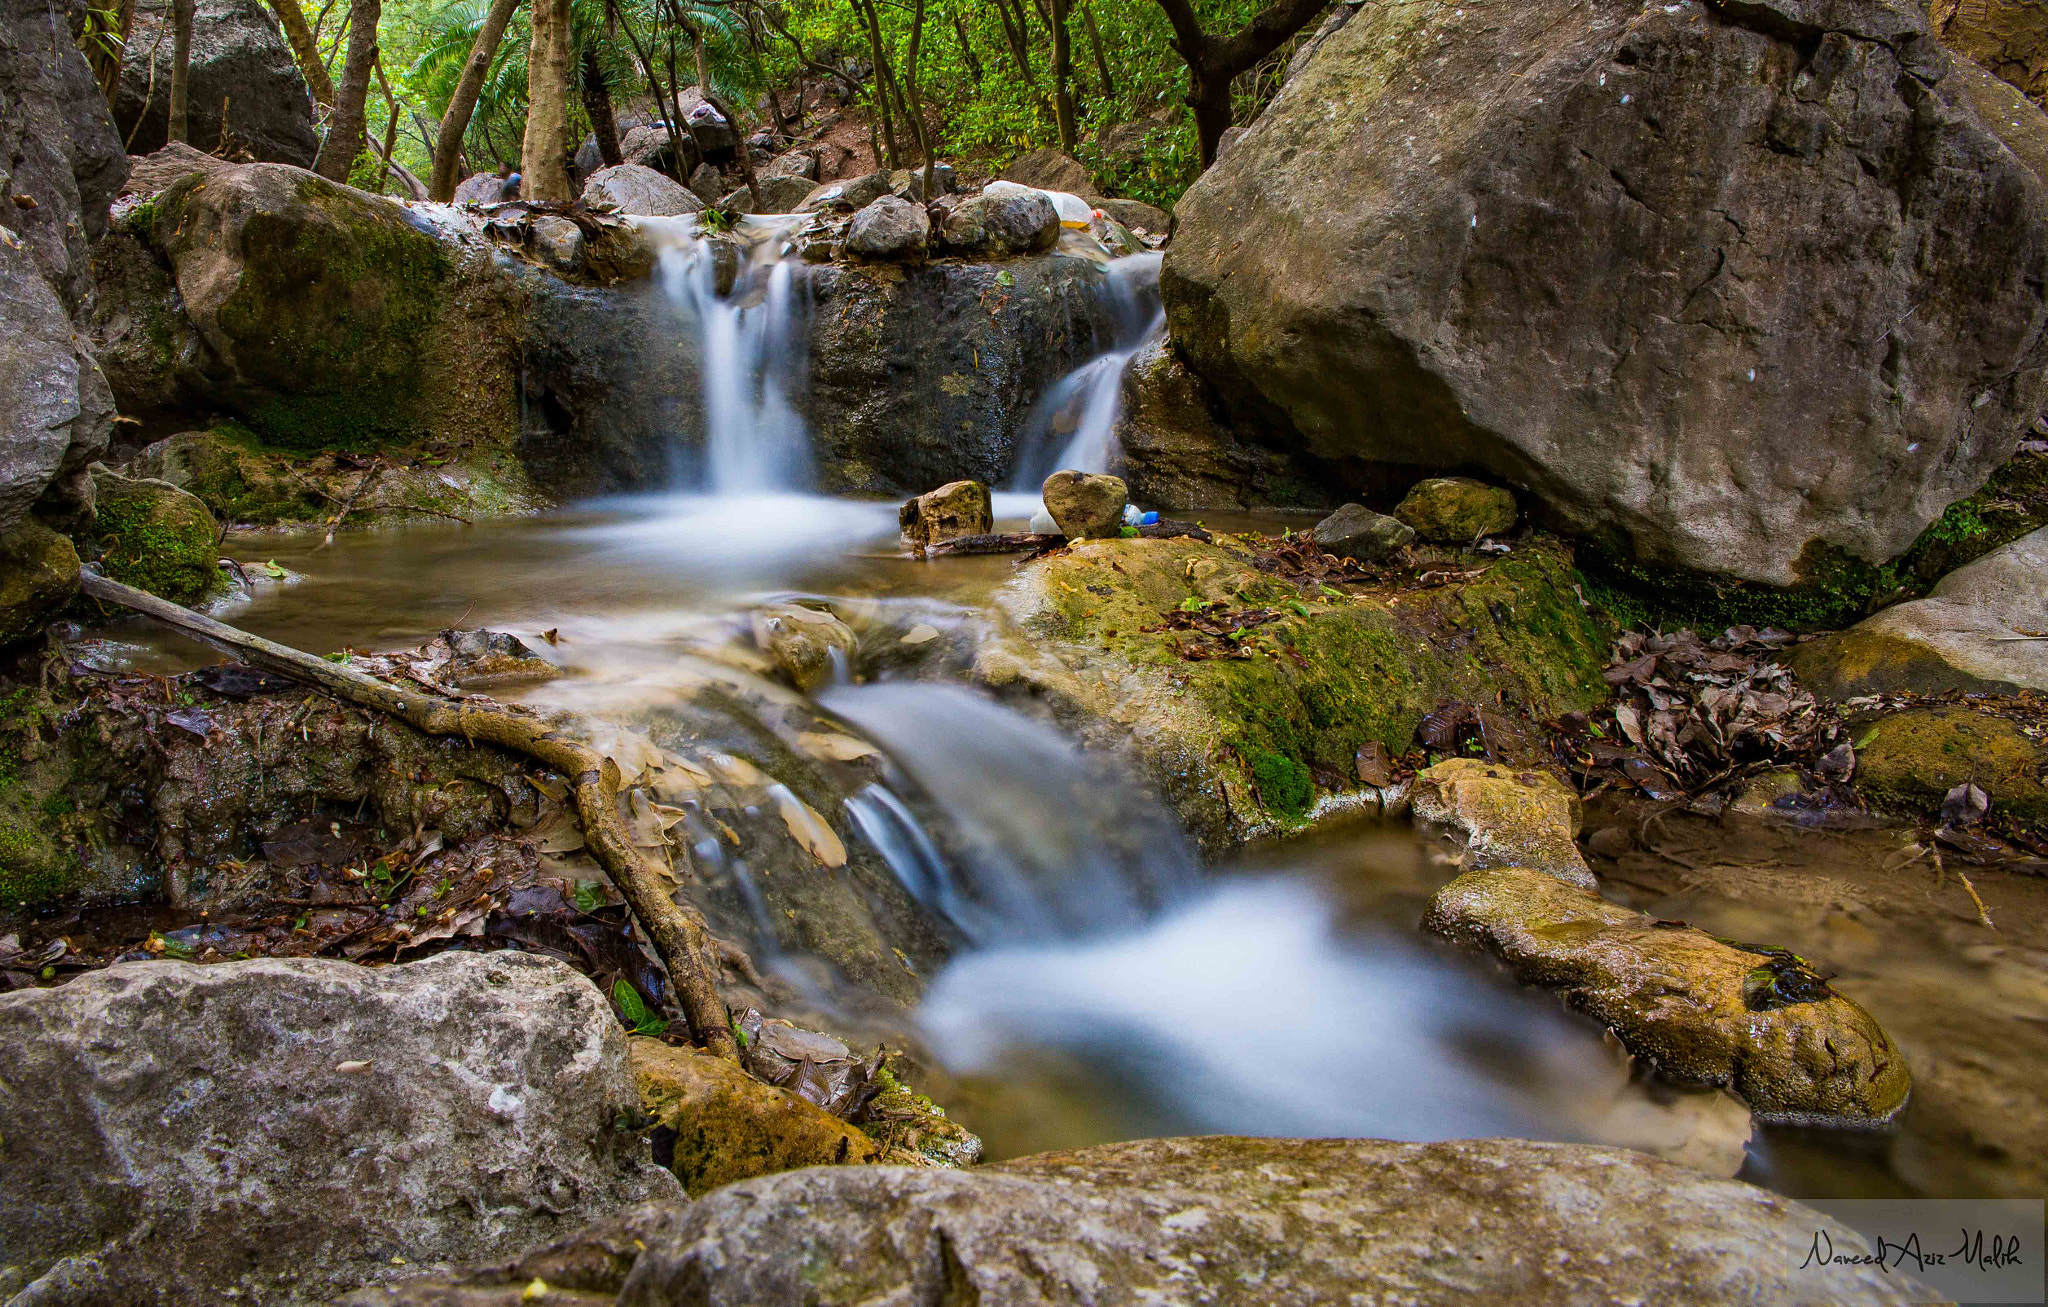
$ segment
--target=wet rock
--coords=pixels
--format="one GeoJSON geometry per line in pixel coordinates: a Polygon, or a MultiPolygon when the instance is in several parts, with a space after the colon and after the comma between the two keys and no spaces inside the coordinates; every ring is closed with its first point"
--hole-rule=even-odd
{"type": "Polygon", "coordinates": [[[2048,93],[2048,38],[2039,9],[2025,0],[1982,0],[1968,4],[1940,0],[1929,7],[1934,33],[1944,45],[1991,71],[2038,104],[2048,93]]]}
{"type": "Polygon", "coordinates": [[[594,207],[608,203],[624,213],[651,216],[672,216],[700,211],[705,202],[668,176],[641,165],[624,163],[594,172],[585,184],[582,193],[584,203],[594,207]]]}
{"type": "Polygon", "coordinates": [[[585,239],[582,229],[572,220],[560,216],[540,215],[529,219],[530,250],[546,265],[560,273],[573,276],[583,269],[585,250],[585,239]]]}
{"type": "Polygon", "coordinates": [[[35,636],[69,601],[77,591],[79,562],[71,541],[33,518],[24,518],[0,531],[0,649],[35,636]]]}
{"type": "Polygon", "coordinates": [[[865,1133],[793,1093],[758,1080],[737,1065],[693,1049],[674,1047],[649,1038],[628,1040],[631,1065],[643,1108],[662,1128],[673,1132],[671,1169],[688,1193],[697,1197],[732,1181],[808,1166],[863,1164],[881,1160],[884,1148],[865,1133]]]}
{"type": "Polygon", "coordinates": [[[305,477],[294,477],[280,459],[266,457],[244,443],[217,432],[183,432],[149,445],[128,465],[131,475],[160,480],[196,495],[218,518],[233,522],[269,524],[316,519],[332,509],[328,501],[308,488],[305,477]]]}
{"type": "Polygon", "coordinates": [[[1047,512],[1052,516],[1061,533],[1073,539],[1113,538],[1119,535],[1123,524],[1123,511],[1128,499],[1128,488],[1119,477],[1060,470],[1048,477],[1042,485],[1042,499],[1047,512]]]}
{"type": "Polygon", "coordinates": [[[478,628],[444,630],[436,643],[427,647],[433,652],[445,652],[445,661],[437,671],[437,678],[451,685],[458,686],[551,679],[561,674],[561,669],[536,654],[519,638],[508,633],[478,628]]]}
{"type": "Polygon", "coordinates": [[[1060,228],[1059,214],[1047,197],[1035,193],[977,194],[948,211],[941,230],[941,243],[952,252],[964,255],[996,258],[1049,251],[1057,241],[1060,228]]]}
{"type": "Polygon", "coordinates": [[[1604,826],[1590,833],[1586,841],[1587,849],[1598,856],[1610,859],[1618,859],[1635,849],[1635,839],[1626,826],[1604,826]]]}
{"type": "Polygon", "coordinates": [[[1366,563],[1379,562],[1415,541],[1416,533],[1412,528],[1398,519],[1374,512],[1357,504],[1346,504],[1317,524],[1312,535],[1317,545],[1332,553],[1366,563]]]}
{"type": "Polygon", "coordinates": [[[1415,485],[1395,509],[1394,516],[1415,530],[1418,536],[1427,542],[1468,546],[1483,536],[1499,534],[1511,529],[1519,516],[1511,492],[1468,478],[1431,478],[1415,485]]]}
{"type": "Polygon", "coordinates": [[[1871,804],[1893,812],[1929,816],[1937,814],[1951,788],[1973,782],[1988,795],[1993,814],[2025,821],[2048,821],[2048,744],[2015,722],[1990,712],[1957,705],[1907,709],[1886,715],[1859,731],[1854,785],[1871,804]]]}
{"type": "Polygon", "coordinates": [[[889,192],[889,172],[879,171],[858,178],[824,183],[811,189],[792,211],[805,213],[823,211],[856,212],[889,192]]]}
{"type": "Polygon", "coordinates": [[[125,215],[92,248],[97,291],[84,326],[120,414],[143,421],[184,423],[191,410],[208,406],[193,384],[206,365],[205,345],[187,315],[169,262],[148,243],[146,210],[125,215]]]}
{"type": "Polygon", "coordinates": [[[1580,799],[1568,786],[1547,772],[1517,769],[1479,759],[1455,758],[1437,763],[1416,775],[1412,792],[1413,816],[1423,826],[1441,829],[1461,842],[1475,867],[1525,867],[1545,873],[1566,884],[1590,890],[1598,885],[1577,846],[1576,837],[1582,817],[1580,799]]]}
{"type": "Polygon", "coordinates": [[[1859,0],[1842,23],[1792,1],[1542,1],[1513,9],[1365,7],[1330,38],[1223,159],[1184,194],[1161,288],[1176,346],[1221,395],[1235,424],[1291,425],[1295,444],[1363,471],[1419,462],[1474,468],[1528,489],[1558,523],[1605,539],[1649,569],[1677,566],[1777,587],[1796,584],[1809,547],[1879,564],[1898,555],[1950,504],[1978,488],[2041,410],[2048,377],[2048,205],[2039,179],[1975,108],[1917,4],[1859,0]],[[1674,461],[1672,431],[1711,432],[1674,461]],[[1831,333],[1790,325],[1841,321],[1831,333]]]}
{"type": "Polygon", "coordinates": [[[1792,799],[1807,792],[1804,779],[1797,771],[1788,768],[1772,770],[1745,782],[1730,805],[1733,811],[1751,816],[1762,816],[1782,801],[1792,799]]]}
{"type": "MultiPolygon", "coordinates": [[[[976,658],[976,673],[1015,692],[1030,690],[1092,745],[1128,750],[1195,839],[1212,852],[1313,820],[1319,789],[1351,790],[1359,750],[1371,741],[1397,755],[1410,747],[1419,720],[1448,701],[1494,702],[1497,693],[1542,720],[1604,700],[1607,634],[1576,600],[1570,566],[1552,545],[1519,549],[1470,583],[1390,597],[1332,596],[1261,569],[1243,543],[1220,537],[1207,543],[1183,539],[1083,541],[1024,565],[994,601],[1030,644],[1029,657],[976,658]],[[1206,634],[1206,629],[1241,632],[1236,639],[1206,634]]],[[[1517,752],[1504,715],[1500,742],[1518,769],[1537,759],[1533,747],[1517,752]]]]}
{"type": "Polygon", "coordinates": [[[370,969],[343,962],[269,959],[215,964],[132,963],[0,998],[0,1032],[14,1053],[4,1087],[7,1165],[0,1168],[0,1221],[11,1233],[5,1256],[35,1302],[317,1301],[410,1264],[476,1260],[554,1239],[603,1214],[652,1197],[679,1197],[674,1180],[649,1162],[639,1138],[619,1124],[638,1106],[620,1028],[595,986],[565,965],[526,953],[450,953],[403,966],[370,969]]]}
{"type": "Polygon", "coordinates": [[[1001,179],[1040,189],[1083,195],[1091,194],[1096,188],[1088,168],[1072,156],[1053,148],[1040,148],[1019,156],[1011,161],[999,175],[1001,179]]]}
{"type": "Polygon", "coordinates": [[[95,521],[86,542],[90,557],[109,578],[189,606],[218,592],[227,583],[218,565],[219,526],[202,500],[166,482],[126,477],[96,464],[92,474],[97,509],[95,521]]]}
{"type": "Polygon", "coordinates": [[[1184,364],[1167,340],[1140,349],[1126,368],[1116,436],[1122,455],[1122,472],[1135,501],[1165,509],[1329,505],[1328,478],[1301,471],[1286,453],[1253,444],[1217,419],[1218,405],[1210,388],[1184,364]]]}
{"type": "Polygon", "coordinates": [[[899,524],[904,538],[914,546],[926,546],[961,537],[987,534],[993,530],[990,491],[985,483],[969,480],[951,482],[906,502],[899,511],[899,524]]]}
{"type": "Polygon", "coordinates": [[[1677,1082],[1730,1088],[1762,1119],[1863,1127],[1888,1121],[1905,1105],[1911,1086],[1905,1062],[1883,1030],[1861,1007],[1831,990],[1805,962],[1786,952],[1731,944],[1679,923],[1663,923],[1535,870],[1507,867],[1467,872],[1438,893],[1425,916],[1424,929],[1498,957],[1520,980],[1555,990],[1565,1003],[1608,1025],[1628,1049],[1677,1082]]]}
{"type": "Polygon", "coordinates": [[[925,244],[930,234],[930,219],[922,206],[889,194],[872,202],[855,215],[847,234],[845,248],[849,256],[883,262],[920,260],[924,257],[925,244]]]}
{"type": "Polygon", "coordinates": [[[2048,690],[2048,640],[2031,638],[2048,628],[2048,527],[2020,538],[1945,576],[1925,598],[1893,605],[1844,632],[1821,637],[1792,651],[1789,658],[1804,685],[1834,699],[1881,693],[2008,692],[2021,689],[2048,690]]]}
{"type": "MultiPolygon", "coordinates": [[[[311,98],[301,72],[275,17],[257,0],[196,0],[189,65],[188,140],[199,147],[259,161],[311,167],[319,146],[311,98]]],[[[167,0],[143,0],[137,3],[111,111],[122,138],[136,151],[147,155],[167,142],[171,3],[167,0]]]]}
{"type": "Polygon", "coordinates": [[[832,681],[849,663],[858,643],[854,633],[833,614],[795,604],[782,604],[755,610],[751,617],[755,645],[798,690],[810,692],[832,681]]]}
{"type": "MultiPolygon", "coordinates": [[[[1707,1304],[1745,1297],[1788,1302],[1808,1295],[1798,1266],[1822,1228],[1842,1247],[1862,1247],[1858,1236],[1789,1200],[1620,1149],[1502,1140],[1417,1144],[1371,1141],[1214,1138],[1141,1141],[1031,1157],[966,1172],[820,1167],[731,1185],[682,1209],[668,1237],[650,1243],[618,1298],[621,1307],[692,1301],[839,1304],[958,1300],[1025,1305],[1120,1301],[1253,1301],[1290,1307],[1390,1296],[1423,1304],[1481,1300],[1544,1304],[1614,1301],[1707,1304]]],[[[1927,1291],[1874,1267],[1841,1268],[1826,1296],[1861,1303],[1912,1303],[1927,1291]]]]}
{"type": "Polygon", "coordinates": [[[649,1202],[637,1204],[520,1257],[428,1277],[362,1288],[335,1301],[334,1307],[529,1307],[538,1300],[546,1307],[611,1307],[642,1252],[664,1237],[686,1208],[675,1203],[649,1202]],[[536,1279],[547,1287],[545,1296],[528,1294],[536,1279]]]}
{"type": "Polygon", "coordinates": [[[756,183],[761,193],[761,205],[756,209],[750,193],[743,184],[725,195],[716,206],[728,212],[776,214],[796,212],[816,188],[814,183],[802,177],[782,175],[757,175],[756,183]]]}

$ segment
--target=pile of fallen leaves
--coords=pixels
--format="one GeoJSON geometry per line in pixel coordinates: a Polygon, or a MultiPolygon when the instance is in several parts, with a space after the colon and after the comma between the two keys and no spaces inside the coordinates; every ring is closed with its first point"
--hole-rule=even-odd
{"type": "Polygon", "coordinates": [[[1772,658],[1795,638],[1780,630],[1738,626],[1704,642],[1692,631],[1622,634],[1603,678],[1618,691],[1614,703],[1592,715],[1572,713],[1558,723],[1560,747],[1591,790],[1622,783],[1659,800],[1694,798],[1724,790],[1731,782],[1771,768],[1796,768],[1825,786],[1839,786],[1853,772],[1854,756],[1836,713],[1798,685],[1790,669],[1772,658]]]}

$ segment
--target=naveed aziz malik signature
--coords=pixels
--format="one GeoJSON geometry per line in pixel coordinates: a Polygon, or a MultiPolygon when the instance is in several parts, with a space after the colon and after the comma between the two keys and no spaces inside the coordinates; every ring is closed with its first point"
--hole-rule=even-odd
{"type": "Polygon", "coordinates": [[[1875,1253],[1837,1253],[1827,1230],[1817,1231],[1801,1269],[1817,1265],[1874,1265],[1887,1273],[1907,1266],[1922,1274],[1930,1267],[1952,1264],[1984,1270],[2020,1265],[2018,1236],[1992,1235],[1987,1242],[1984,1231],[1962,1228],[1960,1242],[1951,1252],[1926,1251],[1917,1232],[1909,1234],[1903,1242],[1892,1242],[1878,1236],[1875,1253]]]}

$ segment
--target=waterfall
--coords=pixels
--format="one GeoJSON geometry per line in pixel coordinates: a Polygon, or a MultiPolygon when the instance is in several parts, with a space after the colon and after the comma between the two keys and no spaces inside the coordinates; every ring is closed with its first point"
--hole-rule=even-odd
{"type": "Polygon", "coordinates": [[[1103,473],[1111,468],[1116,424],[1122,412],[1122,375],[1133,357],[1164,334],[1164,317],[1157,286],[1162,255],[1149,252],[1117,259],[1106,265],[1102,289],[1114,326],[1108,348],[1055,383],[1032,409],[1019,440],[1019,455],[1010,489],[1035,495],[1046,476],[1061,469],[1103,473]]]}
{"type": "Polygon", "coordinates": [[[815,478],[808,431],[797,409],[807,380],[807,309],[789,238],[802,216],[744,217],[730,238],[703,237],[689,220],[654,228],[671,236],[659,253],[660,285],[666,298],[694,328],[698,340],[705,434],[698,488],[718,496],[808,490],[815,478]]]}

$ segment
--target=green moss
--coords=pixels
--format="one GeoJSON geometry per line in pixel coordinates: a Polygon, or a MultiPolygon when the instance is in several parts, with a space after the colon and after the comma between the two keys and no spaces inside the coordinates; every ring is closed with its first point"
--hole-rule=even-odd
{"type": "Polygon", "coordinates": [[[2048,455],[2022,455],[1998,468],[1979,492],[1949,507],[1899,560],[1899,569],[1916,590],[1930,586],[1942,576],[2048,523],[2048,455]]]}
{"type": "Polygon", "coordinates": [[[107,577],[188,606],[224,588],[226,581],[217,563],[217,526],[201,500],[161,483],[133,480],[104,473],[95,476],[97,515],[90,539],[98,561],[107,577]]]}
{"type": "Polygon", "coordinates": [[[1251,773],[1262,802],[1275,813],[1287,817],[1299,817],[1307,811],[1313,801],[1314,783],[1308,771],[1292,759],[1269,753],[1253,753],[1249,758],[1251,773]]]}
{"type": "Polygon", "coordinates": [[[1950,788],[1968,781],[1979,785],[1990,798],[1993,817],[2030,823],[2048,822],[2048,746],[2027,736],[2019,725],[2000,717],[1960,705],[1906,710],[1884,718],[1861,734],[1854,784],[1876,806],[1893,811],[1926,814],[1937,812],[1950,788]]]}

